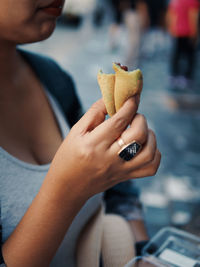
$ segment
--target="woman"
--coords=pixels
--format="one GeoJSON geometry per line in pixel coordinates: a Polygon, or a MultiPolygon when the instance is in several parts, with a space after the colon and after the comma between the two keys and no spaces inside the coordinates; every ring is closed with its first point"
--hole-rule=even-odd
{"type": "Polygon", "coordinates": [[[138,98],[129,99],[116,115],[105,121],[106,110],[102,100],[97,101],[69,132],[66,137],[66,123],[63,119],[63,112],[44,81],[49,76],[71,83],[69,77],[51,60],[41,58],[16,49],[16,45],[43,40],[51,35],[55,27],[57,18],[61,13],[64,1],[40,0],[0,0],[0,121],[1,125],[0,138],[0,183],[2,239],[2,255],[6,265],[10,267],[25,266],[74,266],[73,255],[79,233],[83,227],[101,206],[101,192],[120,182],[130,179],[154,175],[159,165],[160,159],[160,153],[157,149],[155,135],[149,130],[145,119],[142,115],[136,114],[138,105],[138,98]],[[120,149],[118,140],[120,136],[126,144],[136,139],[143,147],[139,154],[134,159],[126,162],[117,155],[120,149]],[[44,65],[49,67],[47,76],[41,74],[45,69],[44,65]],[[132,125],[127,130],[127,125],[132,125]]]}
{"type": "Polygon", "coordinates": [[[174,39],[173,49],[172,53],[171,64],[172,86],[178,89],[191,89],[192,81],[194,78],[195,63],[196,55],[196,51],[198,36],[199,4],[199,0],[183,0],[179,1],[175,0],[170,0],[167,17],[168,28],[171,35],[174,39]],[[184,60],[185,64],[180,63],[184,60]]]}

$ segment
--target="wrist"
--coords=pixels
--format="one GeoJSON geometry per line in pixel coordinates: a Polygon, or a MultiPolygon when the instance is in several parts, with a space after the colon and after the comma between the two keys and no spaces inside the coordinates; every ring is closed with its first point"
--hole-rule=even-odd
{"type": "Polygon", "coordinates": [[[89,198],[86,193],[84,189],[81,185],[77,183],[77,181],[76,177],[71,175],[67,175],[64,177],[59,175],[58,173],[50,171],[47,175],[43,184],[41,188],[46,198],[50,198],[54,203],[69,203],[69,201],[79,206],[80,205],[84,205],[84,204],[88,199],[89,198]]]}
{"type": "Polygon", "coordinates": [[[63,196],[63,198],[68,198],[70,195],[73,199],[73,196],[77,199],[83,202],[86,202],[90,196],[87,188],[88,188],[86,180],[83,173],[80,173],[79,168],[72,168],[72,163],[70,166],[69,161],[66,165],[65,163],[65,168],[63,168],[63,164],[60,164],[60,160],[55,160],[57,161],[53,161],[47,174],[45,181],[47,185],[47,186],[51,186],[53,190],[58,192],[58,196],[63,196]]]}
{"type": "Polygon", "coordinates": [[[85,169],[77,164],[75,165],[73,156],[69,157],[66,157],[61,149],[60,150],[62,151],[57,152],[52,162],[49,170],[47,175],[49,180],[58,185],[61,189],[63,191],[69,192],[70,194],[73,193],[77,196],[84,201],[86,201],[92,196],[90,191],[89,188],[89,181],[88,177],[91,177],[85,173],[85,169]]]}

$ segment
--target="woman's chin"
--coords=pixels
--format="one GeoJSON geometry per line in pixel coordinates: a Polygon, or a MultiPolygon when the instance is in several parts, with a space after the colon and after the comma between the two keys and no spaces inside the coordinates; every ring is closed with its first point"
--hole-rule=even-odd
{"type": "Polygon", "coordinates": [[[41,25],[35,28],[31,31],[29,29],[29,31],[27,34],[25,30],[24,33],[26,34],[23,34],[22,38],[19,38],[22,40],[18,40],[19,45],[20,44],[33,43],[45,40],[46,39],[51,36],[56,26],[56,21],[52,21],[48,23],[43,23],[43,25],[41,25]]]}
{"type": "Polygon", "coordinates": [[[51,36],[52,32],[53,33],[56,26],[56,21],[52,21],[48,23],[46,23],[43,25],[42,26],[40,29],[40,34],[39,32],[38,40],[35,40],[37,41],[35,42],[44,40],[51,36]]]}

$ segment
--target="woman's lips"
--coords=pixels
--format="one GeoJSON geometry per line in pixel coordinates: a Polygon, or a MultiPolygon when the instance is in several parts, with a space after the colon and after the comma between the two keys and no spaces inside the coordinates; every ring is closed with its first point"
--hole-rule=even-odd
{"type": "Polygon", "coordinates": [[[63,0],[56,0],[49,5],[49,6],[41,8],[42,11],[50,15],[57,17],[61,15],[64,2],[63,0]]]}

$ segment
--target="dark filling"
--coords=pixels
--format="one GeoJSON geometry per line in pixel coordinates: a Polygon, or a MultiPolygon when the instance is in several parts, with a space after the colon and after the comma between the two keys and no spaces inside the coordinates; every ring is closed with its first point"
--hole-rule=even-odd
{"type": "Polygon", "coordinates": [[[124,65],[123,65],[120,63],[114,63],[119,66],[121,66],[119,67],[125,71],[128,71],[128,67],[124,65]]]}

